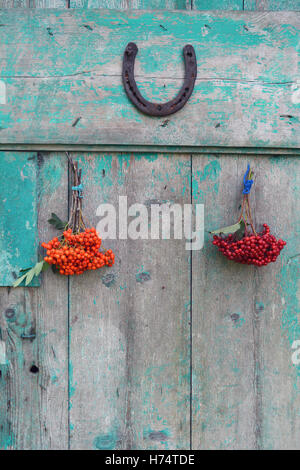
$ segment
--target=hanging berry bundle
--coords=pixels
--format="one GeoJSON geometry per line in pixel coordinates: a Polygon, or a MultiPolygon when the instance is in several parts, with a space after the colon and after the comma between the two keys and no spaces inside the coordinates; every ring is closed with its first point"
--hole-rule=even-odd
{"type": "Polygon", "coordinates": [[[275,262],[282,249],[287,243],[280,239],[277,240],[275,236],[270,233],[270,228],[264,223],[262,232],[256,232],[252,217],[249,196],[250,191],[253,183],[251,170],[249,164],[247,170],[244,176],[244,181],[243,198],[240,217],[236,224],[213,231],[213,244],[218,247],[220,252],[229,259],[242,264],[251,264],[259,267],[267,265],[271,262],[275,262]]]}
{"type": "Polygon", "coordinates": [[[13,287],[17,287],[24,279],[27,286],[35,276],[39,275],[41,271],[47,269],[51,264],[53,270],[58,272],[62,275],[79,275],[88,270],[95,270],[107,266],[112,266],[115,260],[115,256],[112,250],[107,250],[99,251],[101,246],[101,240],[94,227],[88,228],[84,221],[82,211],[82,196],[83,189],[81,181],[81,169],[78,169],[78,163],[73,161],[68,153],[66,152],[72,173],[73,182],[71,207],[69,220],[65,223],[61,221],[57,215],[53,213],[49,222],[56,228],[62,231],[61,235],[52,239],[47,243],[42,243],[41,246],[47,250],[44,259],[38,263],[32,268],[21,270],[24,274],[16,280],[13,287]]]}
{"type": "Polygon", "coordinates": [[[86,270],[95,270],[104,266],[112,266],[114,263],[114,255],[111,249],[104,252],[98,252],[101,245],[101,239],[98,235],[94,227],[91,228],[86,228],[84,231],[77,234],[72,233],[72,229],[70,228],[63,232],[63,237],[61,241],[56,237],[48,243],[42,243],[42,247],[47,248],[47,256],[45,256],[44,261],[49,264],[56,266],[60,274],[66,275],[81,274],[86,270]]]}

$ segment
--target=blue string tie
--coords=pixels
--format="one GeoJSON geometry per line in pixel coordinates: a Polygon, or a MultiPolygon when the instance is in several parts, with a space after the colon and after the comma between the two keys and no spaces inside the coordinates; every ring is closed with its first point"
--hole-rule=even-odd
{"type": "Polygon", "coordinates": [[[245,174],[243,179],[244,185],[243,194],[249,194],[253,183],[253,180],[251,179],[247,179],[250,171],[250,165],[248,164],[247,170],[245,174]]]}
{"type": "Polygon", "coordinates": [[[77,186],[72,186],[72,190],[74,191],[78,191],[79,194],[78,195],[79,198],[83,198],[83,193],[82,195],[83,189],[83,185],[81,184],[77,186]]]}

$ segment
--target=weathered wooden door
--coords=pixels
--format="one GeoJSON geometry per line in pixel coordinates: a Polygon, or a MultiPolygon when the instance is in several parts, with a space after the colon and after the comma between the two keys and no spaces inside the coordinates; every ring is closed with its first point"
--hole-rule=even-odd
{"type": "Polygon", "coordinates": [[[267,10],[300,9],[299,2],[172,0],[120,0],[17,2],[1,0],[0,25],[0,149],[1,191],[0,390],[0,449],[279,449],[300,447],[300,419],[299,364],[294,352],[300,337],[299,314],[299,89],[298,69],[299,13],[267,10]],[[276,234],[289,242],[276,264],[260,269],[231,263],[221,257],[210,243],[208,234],[202,251],[186,251],[185,240],[117,240],[110,243],[118,258],[113,269],[68,279],[46,272],[39,286],[10,288],[16,271],[36,261],[38,240],[47,240],[55,234],[46,222],[51,212],[67,218],[69,181],[65,149],[79,160],[84,172],[85,191],[84,206],[93,224],[97,222],[96,209],[101,202],[118,205],[118,195],[126,195],[129,203],[204,203],[206,231],[231,222],[239,204],[242,177],[248,162],[256,169],[255,193],[252,197],[257,224],[268,222],[276,234]],[[198,62],[198,76],[194,92],[186,108],[168,118],[151,118],[141,115],[128,100],[121,87],[121,53],[130,39],[140,45],[136,74],[138,83],[148,99],[163,100],[172,97],[182,82],[181,47],[188,42],[195,44],[198,62]],[[89,8],[118,9],[95,12],[89,8]],[[49,11],[31,8],[60,8],[49,11]],[[27,10],[9,10],[18,6],[27,10]]]}

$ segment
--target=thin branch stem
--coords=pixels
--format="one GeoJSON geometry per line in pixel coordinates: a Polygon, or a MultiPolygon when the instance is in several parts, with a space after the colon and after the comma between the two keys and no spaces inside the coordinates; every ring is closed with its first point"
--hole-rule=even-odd
{"type": "Polygon", "coordinates": [[[251,227],[255,235],[257,235],[257,233],[254,227],[254,225],[252,217],[250,203],[249,198],[249,194],[247,194],[246,200],[247,204],[247,208],[249,220],[251,227]]]}
{"type": "MultiPolygon", "coordinates": [[[[249,194],[244,194],[241,208],[241,212],[239,217],[238,222],[244,221],[245,225],[245,232],[247,232],[247,220],[249,220],[250,225],[254,234],[257,235],[257,233],[255,229],[252,217],[250,203],[249,194]]],[[[250,180],[253,175],[253,172],[251,168],[249,172],[249,176],[250,180]]]]}
{"type": "MultiPolygon", "coordinates": [[[[80,231],[84,231],[86,227],[82,215],[82,203],[81,190],[72,190],[72,197],[71,204],[70,215],[68,223],[68,228],[71,228],[73,233],[79,233],[80,231]]],[[[66,152],[66,154],[72,174],[71,181],[72,179],[72,187],[78,187],[81,183],[82,170],[78,168],[78,162],[74,162],[69,153],[70,152],[66,152]]]]}

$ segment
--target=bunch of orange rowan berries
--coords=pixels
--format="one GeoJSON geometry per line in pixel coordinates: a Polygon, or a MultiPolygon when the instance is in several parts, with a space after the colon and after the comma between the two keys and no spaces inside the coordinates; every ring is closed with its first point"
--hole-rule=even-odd
{"type": "Polygon", "coordinates": [[[81,274],[87,270],[95,270],[107,266],[112,266],[115,260],[115,256],[111,249],[104,252],[100,252],[101,243],[101,239],[98,235],[95,228],[91,228],[87,228],[83,231],[78,233],[73,233],[71,227],[64,231],[60,241],[57,236],[47,243],[42,243],[42,245],[47,251],[44,261],[51,265],[55,265],[61,275],[68,275],[81,274]]]}

